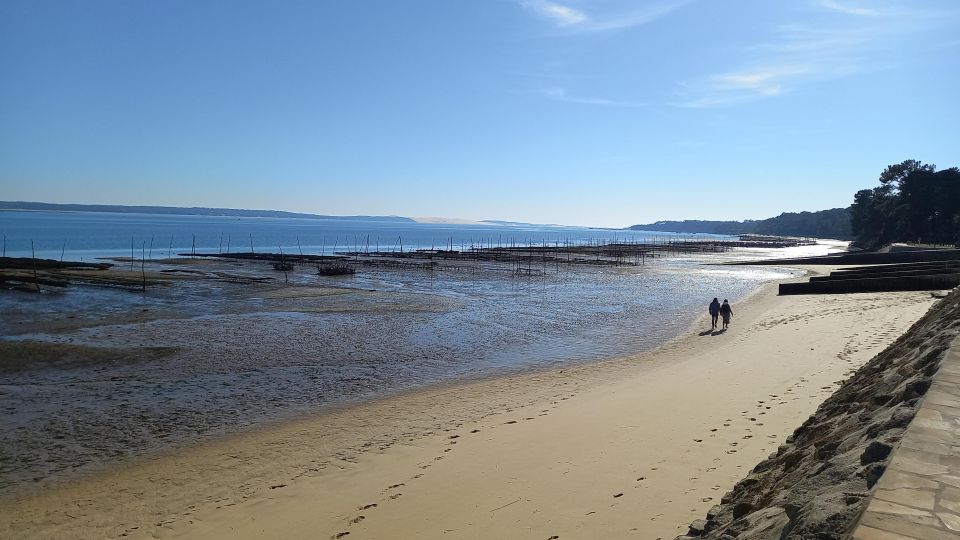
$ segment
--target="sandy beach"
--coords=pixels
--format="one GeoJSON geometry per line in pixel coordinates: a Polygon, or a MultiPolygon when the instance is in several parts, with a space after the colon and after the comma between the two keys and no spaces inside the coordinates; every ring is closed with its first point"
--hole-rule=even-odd
{"type": "Polygon", "coordinates": [[[607,362],[434,388],[270,427],[159,456],[59,485],[53,481],[0,507],[0,534],[7,538],[93,538],[122,536],[137,538],[581,538],[614,537],[673,538],[710,507],[758,461],[773,451],[851,372],[890,343],[923,314],[934,301],[928,292],[776,297],[775,284],[765,286],[736,309],[730,332],[711,334],[706,318],[688,333],[651,352],[607,362]]]}

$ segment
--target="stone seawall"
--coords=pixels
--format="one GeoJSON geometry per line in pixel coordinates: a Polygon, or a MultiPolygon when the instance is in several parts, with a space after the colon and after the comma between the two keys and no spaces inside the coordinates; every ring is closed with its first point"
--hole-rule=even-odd
{"type": "Polygon", "coordinates": [[[891,538],[918,539],[960,539],[960,438],[960,338],[956,338],[924,398],[916,415],[893,454],[853,535],[854,540],[883,540],[891,538]]]}
{"type": "Polygon", "coordinates": [[[862,367],[767,459],[761,462],[711,509],[705,518],[692,523],[688,534],[677,538],[750,539],[843,539],[849,537],[883,474],[893,451],[899,447],[905,432],[917,414],[923,397],[931,387],[960,330],[960,288],[935,305],[897,341],[862,367]]]}

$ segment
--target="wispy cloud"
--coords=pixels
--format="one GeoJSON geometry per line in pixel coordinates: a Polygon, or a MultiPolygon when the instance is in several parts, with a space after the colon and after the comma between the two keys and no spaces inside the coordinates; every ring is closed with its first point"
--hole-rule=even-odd
{"type": "Polygon", "coordinates": [[[824,14],[836,16],[816,26],[797,24],[783,25],[776,29],[772,40],[743,50],[744,64],[739,68],[706,76],[702,80],[681,84],[681,100],[675,105],[694,108],[722,107],[786,94],[806,84],[887,68],[894,65],[889,54],[891,45],[908,34],[924,31],[935,21],[942,21],[945,14],[935,17],[930,13],[890,4],[875,8],[867,8],[850,2],[835,0],[818,0],[813,6],[824,14]]]}
{"type": "Polygon", "coordinates": [[[697,96],[689,99],[681,104],[683,107],[702,108],[731,105],[758,98],[778,96],[795,81],[809,74],[811,70],[803,66],[782,66],[761,68],[749,71],[730,72],[712,75],[696,92],[697,96]]]}
{"type": "Polygon", "coordinates": [[[693,0],[665,0],[648,4],[640,8],[632,6],[618,10],[599,12],[590,12],[557,2],[546,0],[518,0],[520,5],[527,10],[552,23],[559,28],[571,32],[593,32],[614,30],[628,28],[646,24],[679,9],[693,0]]]}
{"type": "Polygon", "coordinates": [[[521,5],[525,8],[536,13],[542,17],[549,20],[562,27],[566,27],[583,23],[589,20],[588,16],[582,11],[556,3],[543,0],[522,0],[521,5]]]}
{"type": "Polygon", "coordinates": [[[879,16],[883,13],[874,7],[866,7],[858,3],[844,2],[833,0],[820,0],[819,5],[830,10],[850,15],[865,17],[875,17],[879,16]]]}
{"type": "Polygon", "coordinates": [[[564,88],[546,88],[541,90],[541,94],[550,99],[556,101],[586,105],[592,105],[612,107],[619,107],[634,108],[645,107],[646,104],[638,102],[623,100],[617,100],[602,98],[572,96],[568,94],[564,88]]]}

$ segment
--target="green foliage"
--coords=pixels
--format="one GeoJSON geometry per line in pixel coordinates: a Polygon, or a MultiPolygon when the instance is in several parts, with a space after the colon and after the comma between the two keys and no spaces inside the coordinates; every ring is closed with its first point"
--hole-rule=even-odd
{"type": "Polygon", "coordinates": [[[851,239],[850,212],[846,207],[814,212],[784,213],[776,217],[756,222],[754,230],[758,234],[782,236],[794,236],[837,239],[851,239]]]}
{"type": "Polygon", "coordinates": [[[935,166],[914,160],[906,160],[901,163],[888,166],[879,177],[880,186],[856,192],[850,211],[852,231],[858,245],[868,248],[874,248],[893,242],[912,242],[934,244],[957,244],[960,240],[960,171],[956,167],[937,171],[935,166]]]}

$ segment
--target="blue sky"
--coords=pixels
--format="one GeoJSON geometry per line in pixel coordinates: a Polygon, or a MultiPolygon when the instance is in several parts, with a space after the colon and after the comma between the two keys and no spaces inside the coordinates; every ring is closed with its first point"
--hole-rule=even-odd
{"type": "Polygon", "coordinates": [[[912,157],[944,167],[958,165],[960,100],[960,1],[754,0],[596,0],[222,1],[6,1],[0,5],[0,200],[261,208],[334,214],[385,214],[509,220],[616,227],[662,219],[741,219],[849,205],[856,190],[873,185],[885,165],[912,157]]]}

